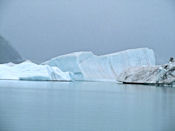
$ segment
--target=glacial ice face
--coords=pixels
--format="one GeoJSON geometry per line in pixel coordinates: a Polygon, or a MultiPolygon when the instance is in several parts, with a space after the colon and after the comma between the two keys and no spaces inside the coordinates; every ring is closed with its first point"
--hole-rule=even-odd
{"type": "Polygon", "coordinates": [[[116,81],[117,76],[124,70],[130,67],[140,66],[147,65],[155,65],[155,59],[154,52],[150,49],[144,48],[140,48],[138,49],[131,49],[115,53],[102,56],[96,56],[92,57],[81,63],[80,62],[80,67],[83,74],[85,80],[106,81],[116,81]]]}
{"type": "Polygon", "coordinates": [[[131,49],[111,54],[101,56],[97,56],[95,55],[91,52],[78,52],[65,55],[54,58],[42,64],[44,64],[52,66],[56,66],[62,70],[65,71],[72,72],[71,77],[74,80],[98,81],[116,81],[118,75],[124,70],[130,67],[151,65],[155,65],[155,56],[153,50],[146,48],[141,48],[137,49],[131,49]]]}
{"type": "Polygon", "coordinates": [[[62,80],[69,81],[70,79],[69,73],[65,72],[63,72],[59,69],[57,67],[53,67],[46,65],[38,65],[33,63],[29,61],[25,61],[25,62],[18,64],[9,63],[7,64],[0,64],[0,79],[17,80],[30,80],[34,81],[51,80],[62,80]]]}

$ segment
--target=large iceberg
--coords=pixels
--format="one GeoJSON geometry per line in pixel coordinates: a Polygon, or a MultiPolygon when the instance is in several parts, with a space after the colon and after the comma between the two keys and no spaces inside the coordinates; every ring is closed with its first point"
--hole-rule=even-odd
{"type": "Polygon", "coordinates": [[[58,81],[62,80],[66,81],[70,81],[71,79],[68,72],[62,72],[59,68],[55,67],[53,67],[46,65],[38,65],[33,63],[29,61],[25,61],[25,62],[18,64],[10,63],[4,64],[0,64],[0,79],[7,80],[22,80],[43,81],[41,80],[48,81],[58,81]]]}
{"type": "Polygon", "coordinates": [[[59,56],[50,60],[39,65],[33,63],[29,61],[26,61],[22,63],[18,64],[11,63],[5,64],[0,64],[0,79],[25,80],[35,80],[42,81],[40,80],[53,81],[58,81],[62,80],[67,81],[103,81],[112,81],[116,82],[118,80],[119,74],[120,74],[125,70],[132,67],[141,66],[154,66],[155,64],[155,56],[153,50],[146,48],[140,48],[138,49],[131,49],[111,54],[98,56],[93,54],[92,52],[77,52],[61,56],[59,56]]]}
{"type": "Polygon", "coordinates": [[[99,56],[95,55],[91,52],[77,52],[57,57],[43,63],[44,65],[55,66],[62,70],[62,71],[71,72],[71,76],[72,80],[76,80],[95,81],[116,81],[119,74],[126,69],[131,67],[140,66],[148,66],[155,65],[155,57],[154,53],[152,49],[144,48],[140,48],[136,49],[131,49],[119,52],[106,55],[99,56]]]}

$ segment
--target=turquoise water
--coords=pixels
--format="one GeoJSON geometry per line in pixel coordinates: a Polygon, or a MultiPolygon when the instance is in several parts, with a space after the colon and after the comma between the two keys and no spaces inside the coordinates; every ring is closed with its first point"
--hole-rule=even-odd
{"type": "Polygon", "coordinates": [[[125,85],[113,83],[81,82],[70,83],[58,82],[46,82],[4,81],[0,81],[0,131],[175,131],[175,88],[169,88],[148,86],[132,85],[125,85]]]}

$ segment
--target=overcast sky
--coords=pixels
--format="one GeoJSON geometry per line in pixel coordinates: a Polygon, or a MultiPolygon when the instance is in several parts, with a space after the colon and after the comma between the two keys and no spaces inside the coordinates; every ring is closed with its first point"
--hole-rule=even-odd
{"type": "Polygon", "coordinates": [[[6,38],[18,51],[24,58],[30,59],[36,62],[41,62],[56,56],[76,51],[88,50],[92,51],[96,54],[103,54],[110,53],[130,48],[147,47],[154,49],[160,61],[164,61],[171,56],[175,56],[175,4],[174,0],[0,0],[0,34],[6,38]],[[7,1],[3,4],[1,1],[7,1]]]}

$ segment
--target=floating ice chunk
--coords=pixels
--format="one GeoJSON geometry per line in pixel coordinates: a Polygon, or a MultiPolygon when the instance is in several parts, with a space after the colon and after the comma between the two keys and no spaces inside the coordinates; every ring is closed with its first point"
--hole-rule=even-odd
{"type": "Polygon", "coordinates": [[[153,66],[148,66],[132,67],[127,69],[120,74],[117,79],[121,82],[133,84],[173,84],[171,83],[175,82],[175,64],[173,64],[169,63],[165,65],[153,66]]]}
{"type": "Polygon", "coordinates": [[[65,55],[54,58],[42,64],[44,64],[52,66],[56,66],[62,70],[65,71],[72,72],[71,78],[74,80],[98,81],[116,81],[117,76],[124,70],[130,67],[140,66],[147,65],[155,65],[155,56],[153,50],[146,48],[141,48],[137,49],[130,49],[128,50],[115,53],[101,56],[97,56],[95,55],[91,52],[78,52],[65,55]]]}
{"type": "Polygon", "coordinates": [[[37,81],[48,80],[64,80],[69,81],[70,79],[69,73],[65,72],[63,72],[59,69],[56,67],[51,67],[47,65],[38,65],[33,63],[29,61],[26,61],[20,64],[0,64],[0,79],[4,79],[21,80],[33,80],[37,81]]]}

